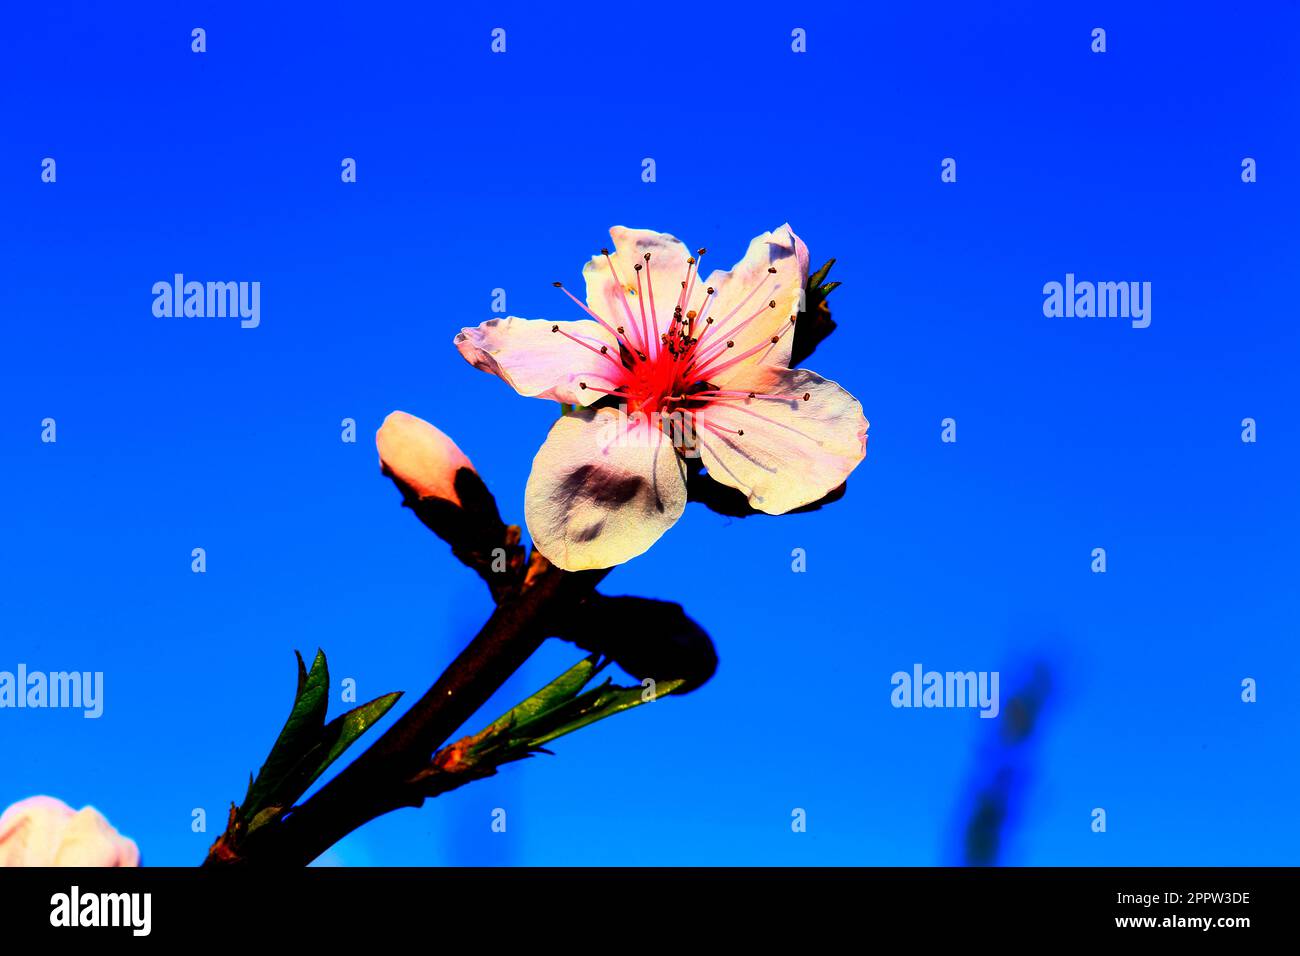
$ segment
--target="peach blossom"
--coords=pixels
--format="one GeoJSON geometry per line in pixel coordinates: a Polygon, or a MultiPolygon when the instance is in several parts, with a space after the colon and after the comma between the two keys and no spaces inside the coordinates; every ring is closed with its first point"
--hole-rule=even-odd
{"type": "Polygon", "coordinates": [[[526,521],[536,546],[551,562],[570,570],[611,567],[644,552],[682,515],[686,500],[687,458],[699,457],[713,479],[744,492],[753,508],[778,515],[819,500],[842,483],[864,457],[868,424],[856,399],[837,384],[804,369],[790,369],[791,345],[808,275],[807,247],[787,224],[754,238],[744,258],[731,270],[699,275],[703,248],[694,255],[672,235],[620,227],[610,229],[615,251],[604,250],[585,266],[586,304],[564,290],[589,318],[560,322],[516,318],[494,319],[456,335],[455,344],[469,363],[502,378],[520,394],[575,404],[581,409],[557,421],[534,461],[526,492],[526,521]]]}

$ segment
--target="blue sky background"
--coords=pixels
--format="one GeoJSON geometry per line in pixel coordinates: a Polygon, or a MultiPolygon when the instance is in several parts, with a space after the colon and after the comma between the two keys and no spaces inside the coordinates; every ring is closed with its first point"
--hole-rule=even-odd
{"type": "MultiPolygon", "coordinates": [[[[695,506],[648,554],[610,575],[605,591],[679,600],[714,635],[722,664],[703,690],[616,718],[557,743],[556,753],[354,833],[328,859],[351,864],[932,864],[958,862],[962,822],[999,724],[960,710],[893,710],[889,675],[909,668],[1000,670],[1005,698],[1034,659],[1053,668],[1053,697],[1030,746],[1002,861],[1015,864],[1294,864],[1300,845],[1295,805],[1300,426],[1295,393],[1300,6],[1284,1],[1242,12],[1211,4],[1025,4],[965,5],[612,4],[582,7],[313,4],[296,13],[257,4],[43,4],[6,10],[0,37],[0,262],[0,494],[0,670],[103,670],[106,713],[0,710],[0,807],[37,791],[101,808],[153,864],[197,864],[288,713],[295,650],[326,649],[335,678],[354,677],[364,699],[399,688],[417,697],[490,612],[485,589],[407,512],[379,470],[370,435],[391,409],[409,410],[452,433],[517,522],[531,458],[556,411],[465,365],[450,344],[456,330],[488,319],[494,287],[521,317],[577,318],[551,281],[573,284],[614,223],[669,230],[728,265],[757,233],[789,221],[844,285],[831,299],[840,329],[806,364],[858,395],[871,422],[869,452],[842,502],[817,514],[732,521],[695,506]],[[1152,324],[1044,318],[1041,287],[1064,276],[1152,282],[1152,324]],[[198,280],[260,280],[262,323],[154,318],[150,286],[178,272],[198,280]],[[491,28],[507,29],[507,54],[489,53],[491,28]],[[343,156],[357,158],[359,182],[339,182],[343,156]],[[207,28],[208,53],[190,53],[192,27],[207,28]],[[940,183],[942,158],[958,159],[958,183],[940,183]],[[190,573],[191,548],[207,549],[208,573],[190,573]],[[43,157],[57,158],[58,183],[39,182],[43,157]],[[1092,548],[1107,548],[1108,573],[1090,573],[1092,548]],[[1259,681],[1258,703],[1239,701],[1243,677],[1259,681]],[[58,420],[58,444],[40,443],[44,417],[58,420]],[[190,832],[194,807],[208,810],[209,833],[190,832]],[[359,442],[340,442],[342,418],[359,422],[359,442]],[[792,28],[807,29],[808,53],[790,52],[792,28]],[[489,831],[492,808],[508,810],[507,833],[489,831]],[[1095,26],[1109,32],[1104,56],[1088,49],[1095,26]],[[1239,440],[1245,416],[1258,420],[1258,443],[1239,440]],[[1245,156],[1258,160],[1258,183],[1240,182],[1245,156]],[[791,833],[792,808],[807,810],[808,833],[791,833]],[[1108,811],[1107,833],[1090,832],[1092,808],[1108,811]],[[808,573],[790,572],[794,547],[807,549],[808,573]],[[958,420],[958,443],[939,442],[947,416],[958,420]],[[656,159],[658,182],[640,182],[642,158],[656,159]]],[[[474,723],[491,718],[580,656],[552,641],[474,723]]]]}

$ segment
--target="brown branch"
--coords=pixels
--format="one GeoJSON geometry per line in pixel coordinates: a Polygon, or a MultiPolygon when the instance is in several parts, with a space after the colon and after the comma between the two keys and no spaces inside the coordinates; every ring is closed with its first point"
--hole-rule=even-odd
{"type": "Polygon", "coordinates": [[[239,835],[226,834],[214,844],[205,865],[256,863],[306,865],[347,834],[375,818],[398,808],[420,806],[427,795],[409,781],[428,765],[433,753],[523,664],[567,611],[588,596],[607,571],[565,572],[536,553],[522,587],[502,601],[480,631],[422,698],[360,757],[281,822],[263,828],[237,846],[231,845],[239,835]]]}
{"type": "Polygon", "coordinates": [[[212,846],[204,865],[276,864],[306,865],[351,831],[394,809],[420,806],[431,792],[427,782],[415,778],[429,769],[435,751],[507,681],[550,633],[559,632],[576,606],[588,597],[608,570],[571,573],[555,567],[536,551],[527,564],[518,527],[505,525],[488,488],[453,441],[430,424],[401,412],[388,417],[376,438],[383,473],[394,481],[408,506],[426,526],[451,545],[453,553],[487,582],[497,607],[483,627],[427,692],[366,751],[308,800],[248,833],[248,824],[233,807],[227,829],[212,846]]]}

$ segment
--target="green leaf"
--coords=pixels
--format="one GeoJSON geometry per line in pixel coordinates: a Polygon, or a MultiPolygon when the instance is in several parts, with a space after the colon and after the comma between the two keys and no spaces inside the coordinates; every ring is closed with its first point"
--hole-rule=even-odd
{"type": "Polygon", "coordinates": [[[836,258],[831,258],[812,275],[808,278],[808,287],[813,288],[819,287],[825,279],[831,268],[836,263],[836,258]]]}
{"type": "Polygon", "coordinates": [[[826,284],[825,280],[836,260],[832,257],[810,277],[805,288],[804,308],[798,317],[791,346],[791,368],[797,367],[812,354],[819,344],[835,331],[837,327],[826,300],[830,293],[842,283],[835,281],[826,284]]]}
{"type": "Polygon", "coordinates": [[[491,733],[497,733],[510,728],[520,729],[546,713],[572,700],[601,668],[598,654],[592,654],[576,664],[544,687],[500,717],[486,729],[491,733]]]}
{"type": "Polygon", "coordinates": [[[243,819],[250,820],[269,803],[276,800],[279,788],[305,754],[318,744],[323,729],[328,702],[329,680],[327,662],[323,652],[319,648],[311,669],[304,677],[302,660],[299,654],[299,685],[292,710],[270,753],[249,790],[239,814],[243,819]]]}
{"type": "MultiPolygon", "coordinates": [[[[607,683],[575,700],[572,705],[574,711],[571,718],[543,734],[529,739],[530,748],[536,749],[554,740],[613,715],[648,702],[644,696],[646,689],[641,686],[626,687],[613,685],[607,683]]],[[[683,680],[678,679],[656,684],[654,700],[666,696],[682,686],[683,680]]]]}
{"type": "Polygon", "coordinates": [[[303,660],[301,653],[295,649],[294,653],[296,658],[298,671],[297,684],[295,692],[295,702],[301,697],[308,678],[308,671],[303,660]]]}
{"type": "Polygon", "coordinates": [[[256,814],[250,822],[247,831],[250,834],[270,823],[278,820],[284,812],[284,807],[276,805],[267,807],[256,814]]]}
{"type": "MultiPolygon", "coordinates": [[[[579,694],[580,689],[605,666],[594,653],[568,670],[553,682],[470,738],[467,759],[470,763],[492,765],[524,758],[539,750],[547,743],[612,715],[647,702],[644,698],[645,688],[639,685],[630,687],[616,686],[609,678],[600,686],[579,694]]],[[[656,697],[666,696],[687,684],[682,678],[656,682],[656,697]]]]}
{"type": "MultiPolygon", "coordinates": [[[[550,683],[483,729],[440,750],[431,763],[412,779],[422,784],[427,796],[436,796],[478,779],[493,775],[502,764],[528,758],[544,750],[545,744],[615,714],[647,702],[645,688],[616,686],[608,679],[598,687],[582,692],[583,687],[606,666],[607,660],[598,654],[592,654],[566,671],[550,683]]],[[[674,692],[687,683],[683,678],[657,681],[653,700],[674,692]]]]}
{"type": "Polygon", "coordinates": [[[401,697],[403,692],[392,692],[351,710],[336,718],[324,727],[322,737],[318,745],[305,756],[301,767],[312,769],[291,799],[295,800],[328,769],[331,764],[372,726],[384,717],[401,697]]]}

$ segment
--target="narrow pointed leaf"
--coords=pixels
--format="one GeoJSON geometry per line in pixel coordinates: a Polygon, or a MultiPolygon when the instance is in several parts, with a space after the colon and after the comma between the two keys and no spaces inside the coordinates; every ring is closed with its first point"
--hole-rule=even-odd
{"type": "MultiPolygon", "coordinates": [[[[336,718],[325,726],[321,743],[308,757],[322,753],[302,790],[306,790],[331,764],[372,726],[384,717],[402,696],[401,691],[389,693],[356,708],[336,718]]],[[[294,796],[295,801],[301,792],[294,796]]]]}
{"type": "Polygon", "coordinates": [[[513,727],[517,731],[557,707],[573,699],[600,669],[598,654],[592,654],[576,664],[540,690],[496,720],[487,728],[491,734],[513,727]]]}
{"type": "Polygon", "coordinates": [[[804,308],[798,317],[791,347],[791,367],[799,367],[814,351],[819,344],[835,331],[836,326],[827,303],[827,296],[842,283],[838,282],[825,283],[825,279],[836,260],[832,258],[810,277],[806,286],[804,308]]]}
{"type": "MultiPolygon", "coordinates": [[[[423,786],[428,796],[436,796],[475,780],[494,775],[501,765],[549,752],[547,743],[615,714],[649,701],[644,696],[646,688],[617,686],[608,679],[598,687],[579,694],[582,687],[605,666],[599,654],[592,654],[480,732],[460,740],[440,750],[428,767],[412,778],[423,786]]],[[[653,700],[677,691],[687,683],[683,678],[657,681],[653,700]]]]}
{"type": "Polygon", "coordinates": [[[275,800],[280,786],[305,754],[319,743],[328,704],[329,680],[327,662],[323,651],[318,650],[312,666],[302,684],[288,719],[250,789],[240,812],[245,819],[251,819],[270,801],[275,800]]]}
{"type": "Polygon", "coordinates": [[[301,654],[296,648],[294,652],[297,663],[298,673],[297,684],[295,692],[295,703],[302,694],[308,678],[308,672],[301,654]]]}
{"type": "Polygon", "coordinates": [[[836,262],[836,258],[831,258],[824,263],[814,274],[809,277],[808,282],[809,287],[816,287],[820,286],[828,274],[831,268],[836,262]]]}
{"type": "MultiPolygon", "coordinates": [[[[597,690],[579,699],[582,704],[572,718],[547,732],[529,740],[529,747],[535,748],[615,714],[649,702],[643,697],[645,688],[638,686],[628,687],[605,685],[597,690]]],[[[667,696],[683,684],[681,679],[657,683],[655,700],[667,696]]]]}
{"type": "Polygon", "coordinates": [[[273,805],[265,808],[257,813],[249,823],[247,831],[250,834],[270,823],[279,819],[284,812],[284,807],[277,805],[273,805]]]}
{"type": "Polygon", "coordinates": [[[392,692],[358,707],[336,718],[323,728],[315,743],[284,776],[276,790],[275,801],[287,807],[295,803],[335,760],[371,726],[382,718],[401,696],[402,692],[392,692]]]}

